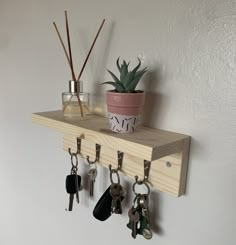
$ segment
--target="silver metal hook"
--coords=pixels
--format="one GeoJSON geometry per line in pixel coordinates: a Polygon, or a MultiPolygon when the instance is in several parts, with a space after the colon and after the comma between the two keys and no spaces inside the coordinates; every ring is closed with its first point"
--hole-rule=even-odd
{"type": "Polygon", "coordinates": [[[144,180],[142,181],[148,181],[150,171],[151,165],[151,161],[144,160],[144,180]]]}
{"type": "Polygon", "coordinates": [[[151,165],[151,161],[144,160],[144,176],[143,180],[138,180],[138,176],[136,174],[135,178],[135,182],[139,184],[141,184],[145,182],[148,182],[148,180],[150,172],[151,165]]]}
{"type": "Polygon", "coordinates": [[[119,170],[120,172],[122,168],[122,166],[124,153],[119,151],[117,152],[118,162],[118,167],[115,169],[113,169],[111,164],[109,164],[110,178],[112,185],[114,182],[112,176],[114,174],[116,174],[118,182],[119,184],[120,182],[119,170]]]}
{"type": "Polygon", "coordinates": [[[77,136],[77,151],[74,153],[71,152],[71,148],[68,148],[68,151],[71,156],[73,155],[77,155],[80,154],[81,150],[81,138],[78,138],[77,136]]]}
{"type": "Polygon", "coordinates": [[[87,160],[90,166],[91,163],[92,164],[93,164],[99,161],[100,157],[100,155],[101,145],[97,144],[96,145],[96,157],[94,161],[90,161],[89,156],[87,156],[87,160]]]}
{"type": "Polygon", "coordinates": [[[117,152],[118,160],[118,166],[117,171],[121,171],[122,167],[124,153],[119,151],[117,152]]]}

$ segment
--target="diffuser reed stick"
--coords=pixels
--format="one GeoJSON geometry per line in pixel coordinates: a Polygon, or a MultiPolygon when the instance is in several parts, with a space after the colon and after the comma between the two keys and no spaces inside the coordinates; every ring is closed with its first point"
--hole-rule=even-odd
{"type": "Polygon", "coordinates": [[[67,35],[68,47],[70,60],[71,68],[72,76],[72,80],[76,81],[76,79],[73,66],[73,62],[71,48],[70,36],[69,31],[69,26],[68,22],[67,11],[65,11],[65,17],[66,29],[67,35]]]}
{"type": "Polygon", "coordinates": [[[62,46],[68,62],[70,67],[72,73],[72,68],[69,56],[66,50],[64,43],[62,39],[59,31],[55,22],[53,22],[53,24],[57,33],[62,46]]]}
{"type": "Polygon", "coordinates": [[[104,24],[105,20],[104,18],[97,33],[90,49],[83,65],[78,77],[78,81],[79,81],[81,77],[83,72],[88,60],[91,53],[98,37],[103,26],[104,24]]]}

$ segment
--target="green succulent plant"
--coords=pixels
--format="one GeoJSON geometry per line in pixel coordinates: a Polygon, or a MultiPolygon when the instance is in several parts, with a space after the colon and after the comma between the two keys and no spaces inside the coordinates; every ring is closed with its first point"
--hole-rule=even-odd
{"type": "Polygon", "coordinates": [[[141,70],[139,70],[141,63],[140,59],[138,57],[139,62],[138,64],[133,70],[129,71],[128,69],[130,62],[127,63],[124,59],[123,62],[124,63],[120,65],[119,61],[119,57],[116,62],[117,67],[120,73],[120,78],[117,77],[114,73],[107,69],[107,70],[110,74],[112,77],[114,81],[108,81],[101,84],[109,84],[114,86],[116,92],[125,93],[132,93],[136,92],[136,87],[139,82],[141,78],[147,70],[147,67],[141,70]]]}

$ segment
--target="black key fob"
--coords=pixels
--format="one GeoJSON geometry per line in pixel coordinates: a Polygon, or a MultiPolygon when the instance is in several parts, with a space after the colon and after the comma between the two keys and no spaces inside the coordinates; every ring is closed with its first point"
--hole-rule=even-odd
{"type": "Polygon", "coordinates": [[[93,211],[93,216],[97,219],[101,221],[105,221],[107,219],[111,216],[111,212],[112,198],[110,192],[110,185],[108,188],[101,197],[97,203],[93,211]]]}
{"type": "Polygon", "coordinates": [[[76,176],[77,176],[78,186],[80,190],[81,182],[81,176],[79,175],[74,175],[74,174],[72,175],[68,175],[66,178],[66,187],[67,193],[72,194],[77,192],[76,187],[76,176]]]}

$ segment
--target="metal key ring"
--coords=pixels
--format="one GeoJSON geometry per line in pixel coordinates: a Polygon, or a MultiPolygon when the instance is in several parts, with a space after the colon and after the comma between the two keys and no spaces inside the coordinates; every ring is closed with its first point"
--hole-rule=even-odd
{"type": "Polygon", "coordinates": [[[133,185],[133,191],[136,196],[137,196],[141,193],[137,193],[135,190],[136,185],[139,184],[137,185],[142,185],[142,184],[146,186],[147,190],[147,195],[151,194],[150,193],[150,188],[148,184],[144,181],[140,180],[141,181],[136,180],[136,181],[133,185]]]}
{"type": "Polygon", "coordinates": [[[115,174],[116,174],[117,178],[117,182],[118,180],[117,184],[120,184],[120,177],[118,171],[115,169],[110,169],[110,180],[113,185],[114,183],[112,175],[115,174]]]}
{"type": "Polygon", "coordinates": [[[76,153],[72,153],[71,156],[71,163],[73,168],[78,168],[78,161],[77,154],[76,153]],[[76,160],[76,163],[74,164],[73,158],[74,159],[76,160]]]}
{"type": "Polygon", "coordinates": [[[77,175],[78,168],[76,167],[72,167],[71,170],[71,174],[73,175],[77,175]]]}
{"type": "Polygon", "coordinates": [[[92,162],[94,163],[89,163],[89,168],[92,169],[93,168],[97,170],[97,166],[96,162],[92,162]]]}

